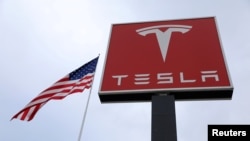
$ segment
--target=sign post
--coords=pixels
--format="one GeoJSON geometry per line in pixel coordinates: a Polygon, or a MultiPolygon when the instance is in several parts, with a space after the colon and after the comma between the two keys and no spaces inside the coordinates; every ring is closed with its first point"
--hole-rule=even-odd
{"type": "Polygon", "coordinates": [[[162,95],[152,96],[152,118],[151,127],[152,125],[151,134],[151,141],[177,141],[177,132],[176,125],[175,106],[175,100],[173,95],[161,94],[162,95]]]}

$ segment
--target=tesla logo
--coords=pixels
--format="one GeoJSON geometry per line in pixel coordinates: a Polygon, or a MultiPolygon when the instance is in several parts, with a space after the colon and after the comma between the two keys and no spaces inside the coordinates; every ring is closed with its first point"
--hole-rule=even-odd
{"type": "MultiPolygon", "coordinates": [[[[157,84],[173,84],[175,80],[178,83],[196,83],[197,81],[197,80],[203,83],[205,83],[209,80],[206,79],[212,79],[216,82],[220,81],[219,78],[219,76],[217,70],[211,70],[209,71],[200,71],[200,78],[194,78],[190,79],[185,78],[184,72],[179,72],[178,78],[174,77],[174,74],[171,72],[161,73],[157,73],[157,84]]],[[[134,77],[134,85],[146,85],[150,84],[150,78],[155,75],[148,73],[144,73],[146,74],[134,74],[134,76],[128,75],[127,74],[123,75],[112,75],[113,80],[114,79],[117,79],[116,84],[117,86],[121,86],[122,84],[122,80],[125,79],[129,77],[134,77]]]]}
{"type": "Polygon", "coordinates": [[[148,34],[156,34],[157,39],[160,49],[163,60],[165,62],[168,49],[170,41],[171,36],[173,32],[181,32],[183,34],[189,31],[192,27],[193,26],[181,25],[157,25],[159,26],[154,26],[138,29],[135,31],[139,34],[143,36],[146,36],[148,34]],[[159,29],[160,28],[167,28],[164,32],[159,29]]]}

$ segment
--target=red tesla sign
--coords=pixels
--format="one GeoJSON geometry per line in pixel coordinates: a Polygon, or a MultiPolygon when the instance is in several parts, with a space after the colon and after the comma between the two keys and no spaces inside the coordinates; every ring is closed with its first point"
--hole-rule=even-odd
{"type": "Polygon", "coordinates": [[[123,101],[141,101],[150,100],[152,95],[161,93],[174,94],[177,100],[189,99],[228,98],[232,98],[233,87],[231,82],[217,30],[214,16],[204,18],[150,22],[123,24],[114,24],[112,27],[108,49],[104,66],[99,95],[102,102],[123,101]]]}

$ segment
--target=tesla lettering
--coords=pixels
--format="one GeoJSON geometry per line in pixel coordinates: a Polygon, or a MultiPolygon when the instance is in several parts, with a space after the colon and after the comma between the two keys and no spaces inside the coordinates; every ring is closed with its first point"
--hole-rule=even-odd
{"type": "MultiPolygon", "coordinates": [[[[157,76],[157,84],[170,84],[174,83],[174,80],[173,73],[158,73],[157,76]]],[[[148,73],[146,74],[136,74],[132,77],[134,77],[134,85],[145,85],[150,84],[150,74],[148,73]]],[[[215,80],[215,81],[219,81],[219,77],[216,70],[212,70],[214,71],[201,71],[201,78],[200,78],[203,83],[207,82],[207,79],[211,79],[211,78],[215,80]]],[[[180,72],[179,75],[180,84],[181,83],[193,83],[197,82],[197,79],[185,79],[184,76],[184,72],[180,72]]],[[[117,83],[116,84],[117,86],[121,86],[122,84],[122,80],[127,78],[131,76],[127,75],[112,75],[112,78],[117,79],[117,83]]]]}

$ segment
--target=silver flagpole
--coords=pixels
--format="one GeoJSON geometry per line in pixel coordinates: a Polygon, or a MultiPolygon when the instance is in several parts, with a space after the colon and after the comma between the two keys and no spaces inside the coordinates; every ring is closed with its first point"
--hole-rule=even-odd
{"type": "MultiPolygon", "coordinates": [[[[92,86],[94,81],[97,65],[96,63],[96,66],[94,74],[93,81],[92,81],[89,93],[86,106],[85,109],[82,121],[79,134],[78,139],[78,141],[81,141],[82,133],[82,132],[84,125],[86,117],[87,112],[90,99],[92,88],[92,86]]],[[[100,54],[99,55],[100,57],[100,54]]]]}
{"type": "Polygon", "coordinates": [[[92,90],[92,86],[93,82],[92,82],[90,90],[88,97],[87,102],[84,113],[81,125],[79,134],[78,139],[78,141],[81,141],[82,133],[82,132],[84,125],[86,117],[87,112],[90,99],[91,92],[92,90]]]}

